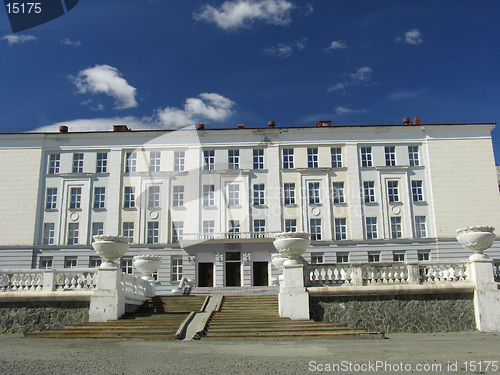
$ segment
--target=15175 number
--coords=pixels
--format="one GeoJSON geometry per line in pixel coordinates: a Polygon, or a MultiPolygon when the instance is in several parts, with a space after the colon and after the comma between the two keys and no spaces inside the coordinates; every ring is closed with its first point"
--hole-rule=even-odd
{"type": "Polygon", "coordinates": [[[22,2],[20,3],[14,2],[16,3],[6,3],[7,12],[16,14],[19,13],[41,13],[41,3],[26,3],[22,2]]]}

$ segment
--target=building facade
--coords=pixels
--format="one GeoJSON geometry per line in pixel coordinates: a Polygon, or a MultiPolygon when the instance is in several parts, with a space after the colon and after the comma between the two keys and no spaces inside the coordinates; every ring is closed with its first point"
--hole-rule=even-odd
{"type": "MultiPolygon", "coordinates": [[[[303,258],[310,263],[380,262],[457,259],[470,255],[455,241],[456,229],[470,225],[492,225],[500,228],[500,200],[490,132],[495,124],[470,124],[371,126],[330,126],[330,122],[321,122],[315,127],[289,127],[214,129],[182,129],[174,131],[130,131],[124,126],[116,126],[114,131],[5,134],[0,136],[0,152],[3,161],[0,194],[0,269],[97,267],[101,261],[91,249],[92,236],[98,234],[121,235],[130,238],[131,250],[121,261],[123,271],[133,273],[132,256],[142,254],[156,254],[163,256],[163,264],[157,275],[158,281],[167,288],[178,284],[183,276],[207,287],[271,285],[278,273],[271,264],[274,234],[284,231],[308,231],[313,241],[303,258]]],[[[500,244],[496,242],[488,254],[500,258],[500,244]]]]}

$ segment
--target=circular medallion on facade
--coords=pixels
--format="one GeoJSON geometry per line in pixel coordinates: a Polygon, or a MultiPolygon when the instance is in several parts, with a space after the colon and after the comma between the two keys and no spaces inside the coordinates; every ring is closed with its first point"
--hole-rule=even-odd
{"type": "Polygon", "coordinates": [[[75,212],[74,212],[70,214],[70,219],[73,221],[75,221],[79,219],[79,214],[75,212]]]}
{"type": "Polygon", "coordinates": [[[401,211],[400,207],[396,206],[394,206],[392,207],[392,211],[395,215],[399,215],[401,211]]]}
{"type": "Polygon", "coordinates": [[[159,215],[157,211],[151,211],[150,213],[150,217],[153,219],[157,219],[159,215]]]}
{"type": "Polygon", "coordinates": [[[320,212],[320,208],[316,207],[313,207],[311,211],[311,212],[314,216],[318,216],[319,215],[321,211],[320,212]]]}

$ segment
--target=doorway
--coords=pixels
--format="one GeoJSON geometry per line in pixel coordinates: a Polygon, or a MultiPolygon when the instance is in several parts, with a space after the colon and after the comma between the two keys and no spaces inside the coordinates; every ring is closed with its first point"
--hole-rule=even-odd
{"type": "Polygon", "coordinates": [[[268,266],[268,262],[253,262],[253,285],[256,286],[268,286],[269,284],[268,266]]]}
{"type": "Polygon", "coordinates": [[[214,266],[213,262],[205,262],[201,263],[198,263],[198,286],[201,287],[213,287],[213,270],[214,266]]]}
{"type": "Polygon", "coordinates": [[[237,286],[241,286],[241,252],[225,252],[225,259],[226,260],[225,267],[225,286],[232,287],[237,286]]]}

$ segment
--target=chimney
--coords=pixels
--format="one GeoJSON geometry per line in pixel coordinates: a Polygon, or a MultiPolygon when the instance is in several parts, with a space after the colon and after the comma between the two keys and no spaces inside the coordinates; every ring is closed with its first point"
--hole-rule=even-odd
{"type": "Polygon", "coordinates": [[[410,118],[404,118],[403,121],[405,125],[409,125],[410,123],[410,118]]]}
{"type": "Polygon", "coordinates": [[[114,125],[113,127],[113,131],[116,132],[125,132],[130,131],[126,125],[114,125]]]}
{"type": "Polygon", "coordinates": [[[331,127],[332,125],[332,121],[320,121],[318,122],[317,122],[316,126],[319,127],[327,127],[327,126],[331,127]]]}
{"type": "Polygon", "coordinates": [[[197,126],[197,130],[204,130],[205,129],[204,124],[198,124],[197,126]]]}
{"type": "Polygon", "coordinates": [[[238,129],[244,129],[245,127],[245,125],[243,124],[239,124],[237,125],[238,129]]]}
{"type": "Polygon", "coordinates": [[[62,125],[59,128],[59,132],[62,133],[68,133],[68,126],[62,125]]]}
{"type": "Polygon", "coordinates": [[[269,128],[274,128],[275,126],[275,121],[269,121],[268,124],[269,128]]]}
{"type": "Polygon", "coordinates": [[[420,125],[421,123],[420,119],[419,117],[415,117],[413,120],[413,125],[420,125]]]}

